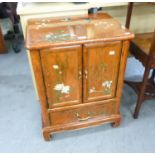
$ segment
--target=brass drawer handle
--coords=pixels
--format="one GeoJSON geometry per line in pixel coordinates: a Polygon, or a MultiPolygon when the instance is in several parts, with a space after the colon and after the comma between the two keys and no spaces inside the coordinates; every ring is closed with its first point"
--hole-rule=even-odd
{"type": "Polygon", "coordinates": [[[85,121],[91,119],[89,118],[93,118],[89,115],[91,114],[88,112],[88,116],[84,118],[81,118],[78,112],[77,111],[76,115],[79,121],[85,121]]]}

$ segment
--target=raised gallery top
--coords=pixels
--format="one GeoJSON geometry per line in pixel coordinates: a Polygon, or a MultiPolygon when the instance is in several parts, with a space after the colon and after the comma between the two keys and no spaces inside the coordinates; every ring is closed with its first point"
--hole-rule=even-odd
{"type": "Polygon", "coordinates": [[[96,14],[86,15],[81,16],[61,17],[38,19],[29,20],[27,25],[26,42],[26,48],[31,49],[39,49],[51,47],[56,46],[61,46],[75,44],[88,43],[97,41],[100,42],[104,41],[105,42],[109,41],[124,40],[128,40],[133,38],[134,34],[123,26],[117,20],[113,18],[109,15],[105,13],[100,13],[96,14]]]}

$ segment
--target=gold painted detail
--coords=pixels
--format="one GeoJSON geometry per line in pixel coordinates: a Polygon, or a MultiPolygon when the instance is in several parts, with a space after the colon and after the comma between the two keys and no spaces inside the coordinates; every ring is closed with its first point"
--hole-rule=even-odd
{"type": "Polygon", "coordinates": [[[65,33],[57,32],[58,33],[54,33],[46,34],[44,38],[42,39],[49,42],[59,42],[69,40],[71,39],[71,35],[69,33],[65,33]]]}

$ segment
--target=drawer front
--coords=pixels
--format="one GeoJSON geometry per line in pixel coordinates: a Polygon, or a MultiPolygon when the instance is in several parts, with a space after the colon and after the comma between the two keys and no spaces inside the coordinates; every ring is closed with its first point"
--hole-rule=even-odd
{"type": "Polygon", "coordinates": [[[50,112],[50,117],[52,126],[59,125],[66,125],[72,123],[74,124],[91,122],[96,121],[96,119],[105,119],[111,116],[116,113],[116,102],[114,101],[108,101],[108,102],[90,105],[83,104],[82,106],[77,108],[73,108],[56,111],[54,111],[50,112]]]}
{"type": "Polygon", "coordinates": [[[88,44],[84,45],[84,50],[83,54],[84,60],[84,68],[83,72],[84,76],[84,93],[83,98],[84,102],[95,101],[100,100],[113,98],[115,96],[117,83],[118,77],[119,65],[121,54],[121,44],[123,44],[119,41],[115,42],[105,43],[88,44]]]}
{"type": "Polygon", "coordinates": [[[82,97],[82,47],[79,45],[73,45],[75,46],[71,46],[59,47],[51,48],[40,51],[42,65],[45,84],[46,88],[47,98],[49,106],[49,108],[52,108],[62,106],[67,106],[69,105],[81,103],[82,97]]]}

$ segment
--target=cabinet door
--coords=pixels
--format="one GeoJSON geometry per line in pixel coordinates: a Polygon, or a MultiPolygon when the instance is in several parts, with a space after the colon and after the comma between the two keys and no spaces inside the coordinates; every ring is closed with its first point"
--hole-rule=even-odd
{"type": "Polygon", "coordinates": [[[93,101],[97,100],[113,98],[115,95],[117,82],[118,76],[119,64],[121,53],[121,42],[117,41],[119,42],[102,43],[94,44],[85,44],[84,47],[84,51],[83,55],[84,59],[84,68],[83,72],[84,76],[84,93],[83,98],[84,102],[93,101]]]}
{"type": "Polygon", "coordinates": [[[81,103],[82,93],[82,48],[79,44],[74,46],[60,47],[47,49],[40,51],[42,65],[43,71],[46,90],[48,103],[50,108],[61,106],[65,106],[75,104],[81,103]]]}

